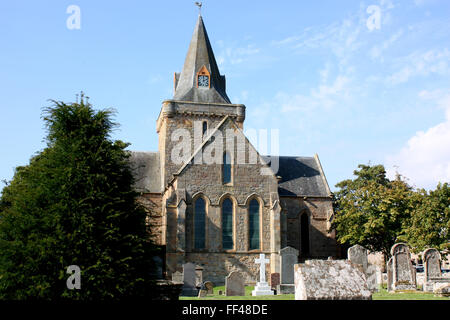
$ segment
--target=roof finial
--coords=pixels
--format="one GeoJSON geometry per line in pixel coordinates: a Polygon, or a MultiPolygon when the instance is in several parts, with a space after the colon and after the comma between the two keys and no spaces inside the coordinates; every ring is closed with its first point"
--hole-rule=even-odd
{"type": "Polygon", "coordinates": [[[201,15],[201,12],[202,2],[195,2],[195,5],[199,7],[199,15],[201,15]]]}

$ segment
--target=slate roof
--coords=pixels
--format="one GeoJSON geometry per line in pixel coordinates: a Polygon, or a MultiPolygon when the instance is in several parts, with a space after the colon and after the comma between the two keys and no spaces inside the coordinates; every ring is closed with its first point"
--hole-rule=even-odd
{"type": "Polygon", "coordinates": [[[329,188],[324,175],[318,158],[314,157],[297,157],[279,156],[279,169],[277,173],[281,178],[278,189],[280,196],[309,196],[326,197],[330,195],[329,188]]]}
{"type": "Polygon", "coordinates": [[[176,88],[175,89],[174,100],[211,103],[231,103],[226,93],[226,88],[225,77],[220,74],[209,39],[201,16],[199,16],[189,47],[184,64],[182,72],[175,75],[176,88]],[[204,65],[210,74],[210,88],[197,88],[197,74],[204,65]]]}
{"type": "Polygon", "coordinates": [[[160,161],[160,157],[158,152],[142,152],[130,151],[131,155],[129,159],[131,169],[132,169],[135,180],[134,188],[137,192],[152,193],[159,193],[162,191],[161,182],[160,161]]]}

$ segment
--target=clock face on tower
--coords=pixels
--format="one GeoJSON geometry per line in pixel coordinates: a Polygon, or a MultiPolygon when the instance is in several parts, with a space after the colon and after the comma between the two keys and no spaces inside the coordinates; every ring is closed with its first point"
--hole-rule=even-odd
{"type": "Polygon", "coordinates": [[[209,86],[209,76],[205,75],[199,75],[198,78],[198,87],[204,87],[208,88],[209,86]]]}

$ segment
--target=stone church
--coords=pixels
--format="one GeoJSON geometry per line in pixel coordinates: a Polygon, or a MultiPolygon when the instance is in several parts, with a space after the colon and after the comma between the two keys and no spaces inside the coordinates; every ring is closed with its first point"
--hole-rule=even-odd
{"type": "Polygon", "coordinates": [[[227,95],[225,76],[220,74],[202,17],[199,15],[182,70],[174,75],[174,95],[172,99],[163,101],[159,116],[156,121],[159,143],[158,152],[133,152],[130,160],[136,179],[135,188],[141,195],[140,199],[149,210],[149,220],[152,224],[155,240],[163,249],[162,263],[165,277],[169,279],[174,271],[182,271],[182,264],[190,262],[203,267],[203,279],[222,285],[226,276],[232,271],[238,270],[244,275],[248,284],[258,281],[259,269],[254,260],[263,252],[270,261],[266,273],[280,272],[279,251],[288,245],[300,251],[299,261],[308,258],[325,259],[339,254],[334,233],[328,231],[333,215],[332,196],[321,165],[318,156],[306,157],[283,156],[274,158],[259,154],[243,133],[246,107],[241,104],[233,104],[227,95]]]}

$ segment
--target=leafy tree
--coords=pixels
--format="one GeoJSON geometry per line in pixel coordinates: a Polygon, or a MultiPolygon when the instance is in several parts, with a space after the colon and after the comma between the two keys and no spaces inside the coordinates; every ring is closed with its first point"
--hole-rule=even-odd
{"type": "Polygon", "coordinates": [[[358,165],[359,170],[354,170],[355,179],[344,180],[336,185],[340,189],[335,195],[335,215],[332,226],[336,231],[336,235],[339,242],[352,245],[359,244],[374,252],[381,251],[388,257],[392,246],[403,232],[403,225],[410,215],[412,208],[411,198],[413,193],[412,189],[398,176],[393,182],[387,178],[384,166],[380,165],[358,165]]]}
{"type": "Polygon", "coordinates": [[[54,101],[51,107],[44,110],[43,117],[48,131],[46,148],[31,159],[29,165],[18,167],[12,180],[4,189],[0,201],[0,299],[78,299],[82,300],[115,299],[139,296],[152,295],[153,281],[150,274],[153,268],[152,259],[156,249],[149,236],[145,210],[136,201],[137,194],[132,189],[133,177],[128,164],[127,144],[120,141],[112,141],[110,137],[111,130],[117,125],[111,120],[112,110],[94,111],[90,104],[81,99],[80,103],[67,104],[54,101]],[[81,270],[81,290],[67,290],[66,281],[69,276],[66,272],[68,265],[78,265],[81,270]]]}
{"type": "Polygon", "coordinates": [[[411,214],[411,218],[405,227],[405,234],[400,238],[410,244],[416,252],[421,251],[429,247],[434,247],[442,250],[450,247],[450,189],[448,183],[444,183],[437,186],[436,190],[428,192],[422,189],[418,191],[414,198],[415,208],[411,214]]]}

